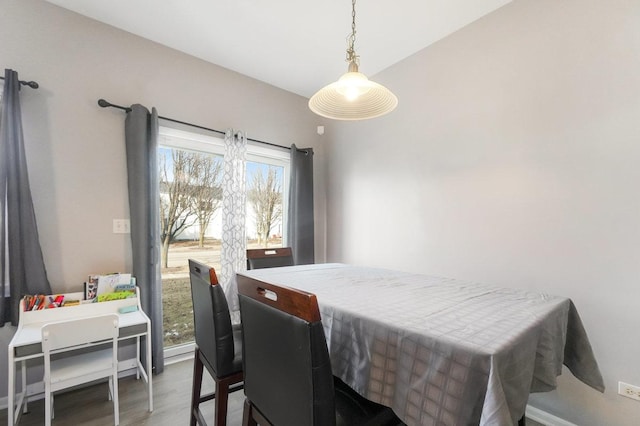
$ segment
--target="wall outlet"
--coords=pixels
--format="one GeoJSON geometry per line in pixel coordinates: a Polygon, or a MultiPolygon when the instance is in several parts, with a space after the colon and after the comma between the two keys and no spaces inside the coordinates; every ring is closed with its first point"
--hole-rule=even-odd
{"type": "Polygon", "coordinates": [[[638,386],[631,385],[623,382],[619,382],[619,387],[618,392],[619,394],[627,397],[632,399],[639,400],[640,402],[640,387],[638,386]]]}
{"type": "Polygon", "coordinates": [[[113,233],[120,234],[129,234],[130,232],[130,220],[128,219],[113,219],[113,233]]]}

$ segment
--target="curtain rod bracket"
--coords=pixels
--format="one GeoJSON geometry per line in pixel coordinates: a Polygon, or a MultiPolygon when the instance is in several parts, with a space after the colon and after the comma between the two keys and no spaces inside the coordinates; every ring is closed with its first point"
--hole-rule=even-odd
{"type": "MultiPolygon", "coordinates": [[[[27,81],[19,80],[20,85],[24,85],[34,89],[38,89],[39,88],[39,84],[37,82],[33,81],[27,81]]],[[[4,80],[4,77],[0,76],[0,80],[4,80]]]]}
{"type": "Polygon", "coordinates": [[[101,98],[97,102],[99,106],[103,108],[112,107],[123,110],[127,112],[131,112],[131,108],[121,106],[113,104],[101,98]]]}

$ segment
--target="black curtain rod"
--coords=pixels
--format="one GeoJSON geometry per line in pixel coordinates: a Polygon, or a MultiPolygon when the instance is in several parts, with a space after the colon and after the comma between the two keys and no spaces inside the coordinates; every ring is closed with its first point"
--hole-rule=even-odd
{"type": "MultiPolygon", "coordinates": [[[[162,116],[158,116],[158,118],[180,124],[209,131],[223,135],[225,135],[224,131],[217,130],[186,122],[162,116]]],[[[116,105],[109,102],[104,99],[98,99],[98,105],[103,108],[110,107],[120,109],[128,113],[132,108],[116,105]]],[[[247,140],[254,142],[271,146],[284,149],[292,149],[289,147],[283,146],[268,142],[254,139],[248,137],[247,140]]],[[[306,150],[297,149],[297,151],[303,153],[307,154],[310,153],[306,150]]]]}
{"type": "MultiPolygon", "coordinates": [[[[22,85],[28,86],[34,89],[38,89],[39,88],[39,84],[37,82],[33,81],[25,81],[19,80],[19,83],[22,85]]],[[[4,80],[5,78],[1,76],[0,75],[0,79],[4,80]]]]}

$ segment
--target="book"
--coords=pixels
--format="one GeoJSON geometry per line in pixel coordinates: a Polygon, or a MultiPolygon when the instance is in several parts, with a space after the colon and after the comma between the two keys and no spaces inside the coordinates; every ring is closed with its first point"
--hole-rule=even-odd
{"type": "Polygon", "coordinates": [[[135,278],[131,278],[131,282],[126,284],[118,284],[115,289],[114,291],[135,291],[135,278]]]}
{"type": "Polygon", "coordinates": [[[89,281],[85,282],[84,285],[85,300],[92,300],[96,298],[98,289],[98,284],[97,280],[92,280],[90,276],[89,281]]]}
{"type": "Polygon", "coordinates": [[[129,298],[136,297],[135,291],[126,290],[124,291],[118,291],[109,293],[105,293],[98,295],[97,301],[100,302],[107,301],[124,299],[129,298]]]}
{"type": "Polygon", "coordinates": [[[58,307],[62,306],[62,305],[64,301],[64,295],[57,295],[54,301],[55,306],[58,307]]]}
{"type": "Polygon", "coordinates": [[[64,300],[64,295],[58,294],[60,295],[52,295],[48,296],[42,295],[24,295],[23,310],[26,311],[33,311],[46,309],[57,308],[61,306],[64,300]]]}
{"type": "Polygon", "coordinates": [[[114,274],[100,275],[94,275],[89,277],[91,282],[94,278],[97,282],[97,294],[98,296],[105,293],[110,293],[115,291],[117,286],[131,283],[131,274],[127,273],[112,273],[114,274]]]}
{"type": "Polygon", "coordinates": [[[32,310],[37,298],[37,295],[32,295],[34,296],[28,295],[30,296],[25,296],[25,311],[29,311],[32,310]]]}

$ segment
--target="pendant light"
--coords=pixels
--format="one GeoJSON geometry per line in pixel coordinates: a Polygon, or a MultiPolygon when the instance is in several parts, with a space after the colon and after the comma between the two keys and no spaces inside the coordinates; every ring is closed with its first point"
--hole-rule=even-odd
{"type": "Polygon", "coordinates": [[[341,76],[339,80],[326,86],[313,95],[309,101],[309,107],[314,113],[327,118],[341,120],[360,120],[378,117],[392,111],[397,105],[398,101],[396,96],[385,87],[368,79],[365,75],[359,72],[359,57],[355,52],[354,46],[356,37],[355,10],[356,0],[352,0],[352,31],[348,38],[348,47],[346,53],[346,60],[348,64],[348,72],[341,76]]]}

